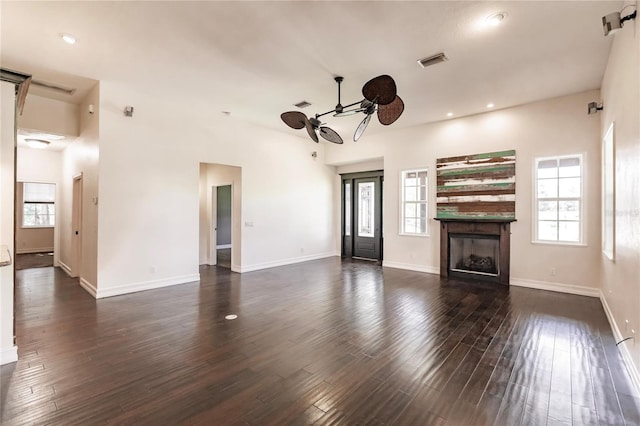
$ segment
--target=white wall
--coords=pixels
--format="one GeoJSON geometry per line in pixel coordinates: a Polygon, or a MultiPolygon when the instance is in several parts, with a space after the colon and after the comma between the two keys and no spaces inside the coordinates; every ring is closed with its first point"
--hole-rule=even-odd
{"type": "Polygon", "coordinates": [[[604,108],[601,114],[602,124],[599,135],[603,138],[611,123],[615,122],[614,136],[615,156],[615,263],[602,255],[603,273],[601,277],[603,285],[603,295],[621,338],[631,336],[631,329],[636,331],[635,340],[626,342],[620,345],[628,350],[636,367],[636,380],[640,380],[637,373],[640,368],[640,157],[640,19],[626,24],[624,28],[613,35],[614,39],[602,85],[602,97],[604,108]],[[627,326],[625,320],[630,321],[627,326]]]}
{"type": "Polygon", "coordinates": [[[234,165],[242,168],[242,223],[253,222],[253,227],[242,227],[242,271],[251,270],[335,254],[335,235],[333,229],[334,168],[323,164],[323,146],[306,140],[244,123],[220,113],[213,101],[207,105],[186,104],[175,99],[164,99],[160,90],[155,95],[137,92],[135,88],[102,80],[100,99],[101,114],[100,131],[100,176],[98,290],[99,296],[110,295],[190,281],[198,279],[199,247],[199,166],[201,162],[234,165]],[[134,105],[135,111],[133,118],[124,117],[122,110],[125,105],[134,105]],[[312,151],[318,151],[318,159],[311,158],[312,151]]]}
{"type": "MultiPolygon", "coordinates": [[[[72,233],[71,222],[73,183],[74,176],[82,175],[83,179],[82,210],[82,226],[80,230],[82,238],[82,264],[80,270],[80,284],[91,293],[95,294],[97,285],[98,213],[98,204],[99,127],[100,109],[96,107],[93,116],[88,113],[80,114],[80,135],[62,152],[62,170],[60,196],[58,204],[61,218],[60,229],[60,266],[68,272],[73,266],[71,238],[72,233]]],[[[99,85],[95,85],[80,106],[80,111],[88,111],[88,104],[99,105],[99,85]]]]}
{"type": "MultiPolygon", "coordinates": [[[[16,167],[16,177],[18,182],[31,182],[56,183],[56,212],[55,227],[53,231],[54,266],[58,266],[60,246],[60,226],[62,219],[60,208],[60,202],[62,194],[61,182],[62,180],[62,153],[58,151],[54,151],[43,149],[36,149],[19,147],[17,150],[16,167]]],[[[25,248],[18,244],[17,250],[25,248]]],[[[15,240],[20,241],[20,237],[17,235],[15,240]]],[[[18,226],[21,224],[18,219],[18,226]]]]}
{"type": "Polygon", "coordinates": [[[80,131],[79,112],[79,106],[74,104],[46,98],[28,93],[22,115],[18,117],[18,128],[41,131],[51,134],[55,134],[69,136],[78,136],[80,131]]]}
{"type": "MultiPolygon", "coordinates": [[[[7,82],[1,81],[0,86],[0,245],[7,246],[12,257],[14,256],[14,186],[15,178],[14,174],[15,120],[15,85],[7,82]]],[[[17,361],[17,348],[14,344],[13,338],[14,290],[14,265],[0,267],[0,364],[4,364],[17,361]]]]}
{"type": "MultiPolygon", "coordinates": [[[[600,97],[597,90],[468,117],[365,136],[358,142],[327,148],[326,156],[328,164],[340,164],[383,156],[385,173],[383,201],[384,229],[384,265],[439,273],[439,230],[437,221],[430,220],[430,237],[399,236],[399,175],[402,170],[427,166],[430,174],[430,218],[435,217],[435,164],[437,158],[512,149],[516,150],[516,222],[512,224],[511,249],[511,281],[535,285],[550,283],[593,288],[586,293],[595,293],[599,285],[600,231],[600,184],[599,117],[586,115],[586,103],[600,97]],[[532,170],[534,157],[568,154],[586,152],[586,179],[584,184],[587,207],[586,212],[586,247],[532,244],[532,170]],[[556,268],[556,276],[551,275],[551,267],[556,268]]],[[[339,198],[335,198],[336,209],[340,208],[339,198]]]]}

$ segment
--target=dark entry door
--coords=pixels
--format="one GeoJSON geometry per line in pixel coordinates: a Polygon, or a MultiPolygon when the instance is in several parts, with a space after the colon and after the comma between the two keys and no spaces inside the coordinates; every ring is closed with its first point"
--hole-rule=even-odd
{"type": "Polygon", "coordinates": [[[382,260],[382,177],[381,172],[372,172],[343,177],[343,255],[347,257],[355,257],[376,260],[382,260]]]}

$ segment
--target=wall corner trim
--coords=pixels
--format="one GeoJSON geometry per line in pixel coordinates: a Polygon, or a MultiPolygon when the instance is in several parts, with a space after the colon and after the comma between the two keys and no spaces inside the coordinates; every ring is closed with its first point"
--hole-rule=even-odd
{"type": "Polygon", "coordinates": [[[79,281],[80,286],[88,292],[89,294],[95,298],[97,298],[97,291],[96,286],[92,284],[84,278],[80,278],[79,281]]]}
{"type": "Polygon", "coordinates": [[[582,286],[577,285],[560,283],[525,279],[521,278],[511,277],[510,281],[510,285],[535,289],[551,291],[570,294],[599,298],[600,296],[600,289],[598,288],[582,286]]]}
{"type": "Polygon", "coordinates": [[[115,296],[142,291],[150,290],[175,285],[199,282],[201,276],[199,274],[193,274],[171,277],[163,279],[138,282],[115,286],[108,286],[96,289],[96,299],[97,299],[115,296]]]}
{"type": "Polygon", "coordinates": [[[60,260],[59,261],[59,267],[70,277],[72,277],[71,271],[70,267],[60,260]]]}
{"type": "Polygon", "coordinates": [[[0,349],[0,365],[3,365],[11,363],[18,361],[18,350],[17,346],[12,346],[14,347],[0,349]]]}
{"type": "MultiPolygon", "coordinates": [[[[630,353],[625,343],[620,344],[618,347],[622,360],[625,365],[633,383],[637,391],[640,392],[640,373],[637,366],[636,366],[630,353]]],[[[615,341],[619,341],[623,339],[623,336],[614,319],[613,315],[605,297],[605,295],[600,289],[600,299],[611,328],[615,341]]]]}
{"type": "Polygon", "coordinates": [[[408,270],[417,272],[421,272],[439,275],[440,272],[439,267],[431,266],[410,264],[398,262],[388,261],[383,260],[382,266],[385,267],[399,269],[408,270]]]}

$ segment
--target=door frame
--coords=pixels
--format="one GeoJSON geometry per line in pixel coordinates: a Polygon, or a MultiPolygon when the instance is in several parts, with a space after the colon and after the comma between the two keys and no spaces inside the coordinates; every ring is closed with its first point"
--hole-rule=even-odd
{"type": "Polygon", "coordinates": [[[71,230],[71,255],[72,261],[70,267],[70,277],[77,277],[81,276],[82,256],[82,245],[83,199],[83,174],[81,173],[73,177],[72,190],[71,230]]]}
{"type": "Polygon", "coordinates": [[[231,186],[231,217],[232,221],[230,230],[231,234],[231,242],[232,250],[231,255],[232,257],[231,262],[233,266],[233,254],[234,234],[233,230],[234,220],[234,187],[233,182],[229,183],[224,183],[211,186],[211,213],[209,219],[210,228],[209,243],[209,260],[208,264],[211,266],[217,265],[217,189],[218,187],[231,186]]]}
{"type": "Polygon", "coordinates": [[[355,242],[354,235],[356,231],[357,219],[355,212],[356,198],[355,181],[361,179],[379,179],[380,189],[379,187],[380,201],[378,209],[375,213],[379,218],[380,222],[380,231],[378,236],[379,252],[378,262],[383,261],[383,229],[384,225],[383,214],[383,198],[384,176],[384,170],[375,170],[375,171],[341,174],[341,232],[341,256],[347,258],[353,257],[354,247],[355,242]],[[345,183],[351,184],[351,195],[350,199],[351,209],[351,221],[350,225],[351,233],[350,237],[345,235],[345,229],[346,225],[345,218],[345,183]]]}

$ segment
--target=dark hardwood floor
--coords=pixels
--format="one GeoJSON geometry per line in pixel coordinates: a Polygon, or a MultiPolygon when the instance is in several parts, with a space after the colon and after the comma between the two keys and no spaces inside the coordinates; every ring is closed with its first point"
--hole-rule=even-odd
{"type": "Polygon", "coordinates": [[[373,263],[332,258],[239,275],[219,267],[202,267],[200,282],[105,299],[96,301],[60,270],[48,267],[17,272],[17,329],[20,361],[0,368],[2,425],[33,424],[87,425],[100,424],[204,424],[208,425],[261,424],[538,425],[640,424],[640,398],[632,387],[598,299],[513,287],[509,290],[496,285],[443,281],[436,275],[382,268],[373,263]],[[227,321],[224,316],[237,313],[239,319],[227,321]]]}
{"type": "Polygon", "coordinates": [[[17,254],[15,256],[15,266],[16,270],[20,270],[27,269],[43,267],[49,267],[53,266],[53,252],[43,252],[41,253],[17,254]]]}

